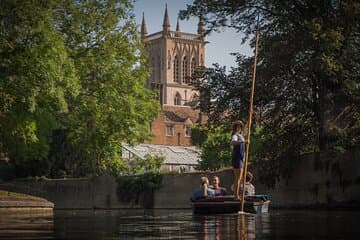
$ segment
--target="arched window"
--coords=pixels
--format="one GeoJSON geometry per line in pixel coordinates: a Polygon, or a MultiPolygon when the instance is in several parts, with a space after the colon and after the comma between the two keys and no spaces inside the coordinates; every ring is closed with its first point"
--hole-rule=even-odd
{"type": "Polygon", "coordinates": [[[191,63],[191,73],[192,75],[195,71],[196,67],[196,62],[195,58],[192,58],[191,63]]]}
{"type": "Polygon", "coordinates": [[[181,105],[181,95],[178,93],[176,93],[174,100],[174,105],[181,105]]]}
{"type": "Polygon", "coordinates": [[[168,50],[168,67],[166,68],[170,69],[171,67],[171,59],[170,50],[168,50]]]}
{"type": "Polygon", "coordinates": [[[160,82],[161,80],[161,66],[162,64],[161,59],[159,54],[157,58],[158,60],[157,75],[157,81],[160,82]]]}
{"type": "Polygon", "coordinates": [[[185,137],[191,137],[191,126],[185,126],[185,137]]]}
{"type": "Polygon", "coordinates": [[[173,68],[173,72],[174,82],[180,83],[179,68],[179,60],[177,56],[174,57],[173,68]]]}
{"type": "Polygon", "coordinates": [[[150,65],[151,69],[151,81],[154,82],[155,82],[155,60],[153,56],[151,59],[150,65]]]}
{"type": "Polygon", "coordinates": [[[184,57],[183,62],[182,71],[183,69],[182,74],[183,82],[186,83],[190,82],[189,81],[188,74],[188,61],[187,57],[184,57]]]}

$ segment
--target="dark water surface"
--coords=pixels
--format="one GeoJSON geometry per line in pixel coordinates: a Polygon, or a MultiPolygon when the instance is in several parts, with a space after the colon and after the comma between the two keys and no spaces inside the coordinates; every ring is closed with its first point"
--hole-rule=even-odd
{"type": "Polygon", "coordinates": [[[360,239],[360,211],[332,211],[310,210],[271,210],[268,214],[256,215],[240,215],[236,214],[203,216],[193,215],[190,210],[175,210],[147,211],[139,210],[117,211],[55,211],[54,216],[19,214],[0,214],[0,239],[85,239],[94,240],[123,239],[202,239],[206,240],[239,239],[360,239]]]}

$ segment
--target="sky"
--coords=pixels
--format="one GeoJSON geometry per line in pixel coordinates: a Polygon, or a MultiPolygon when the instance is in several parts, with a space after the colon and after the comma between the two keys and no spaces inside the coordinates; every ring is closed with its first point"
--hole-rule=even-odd
{"type": "MultiPolygon", "coordinates": [[[[206,66],[211,67],[213,63],[218,63],[222,66],[226,66],[227,70],[229,70],[231,66],[235,66],[235,58],[229,53],[238,52],[247,55],[252,55],[253,50],[246,44],[241,46],[242,33],[236,33],[234,30],[226,29],[220,33],[213,32],[204,39],[209,42],[206,46],[205,53],[205,61],[206,66]]],[[[165,8],[165,4],[167,4],[170,21],[170,27],[172,31],[175,31],[179,10],[186,9],[186,4],[191,4],[194,0],[135,0],[134,9],[136,20],[139,26],[139,32],[142,19],[142,14],[144,11],[148,34],[162,31],[162,27],[165,8]]],[[[191,18],[187,20],[180,21],[180,29],[182,32],[197,33],[198,18],[191,18]]]]}

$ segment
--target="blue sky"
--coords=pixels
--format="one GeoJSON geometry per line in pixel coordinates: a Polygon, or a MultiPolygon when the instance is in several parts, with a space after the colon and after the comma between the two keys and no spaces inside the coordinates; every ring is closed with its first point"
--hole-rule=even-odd
{"type": "MultiPolygon", "coordinates": [[[[210,66],[214,63],[219,63],[219,64],[227,67],[228,70],[230,66],[235,66],[234,57],[229,54],[236,51],[246,55],[252,55],[253,50],[246,44],[245,45],[241,45],[242,34],[229,29],[227,29],[220,33],[215,32],[206,37],[206,41],[210,42],[206,46],[205,58],[206,66],[210,66]]],[[[186,8],[186,4],[191,4],[194,0],[135,0],[134,9],[136,20],[140,27],[143,12],[144,11],[147,28],[149,34],[160,31],[162,30],[162,26],[165,8],[165,4],[167,3],[169,16],[170,20],[171,30],[175,30],[177,18],[179,10],[186,8]]],[[[198,18],[191,18],[187,21],[180,21],[180,30],[183,32],[197,33],[198,18]]]]}

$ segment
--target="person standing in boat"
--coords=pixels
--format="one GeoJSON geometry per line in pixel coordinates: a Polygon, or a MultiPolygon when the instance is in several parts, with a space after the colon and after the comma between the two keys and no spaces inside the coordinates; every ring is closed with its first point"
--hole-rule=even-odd
{"type": "Polygon", "coordinates": [[[214,197],[215,195],[214,190],[210,188],[209,187],[209,181],[207,177],[201,177],[201,184],[199,188],[195,189],[195,190],[193,193],[191,198],[190,199],[191,201],[195,201],[200,199],[210,197],[214,197]]]}
{"type": "Polygon", "coordinates": [[[242,121],[235,121],[232,125],[232,139],[231,137],[232,153],[231,155],[232,159],[232,164],[234,176],[234,195],[235,199],[239,200],[240,198],[240,193],[239,189],[242,178],[245,155],[245,139],[243,135],[242,136],[243,133],[244,125],[242,121]]]}
{"type": "Polygon", "coordinates": [[[219,182],[220,184],[220,180],[218,176],[214,176],[212,180],[213,185],[211,187],[214,191],[215,196],[223,196],[227,195],[227,191],[226,188],[222,187],[220,187],[219,182]]]}

